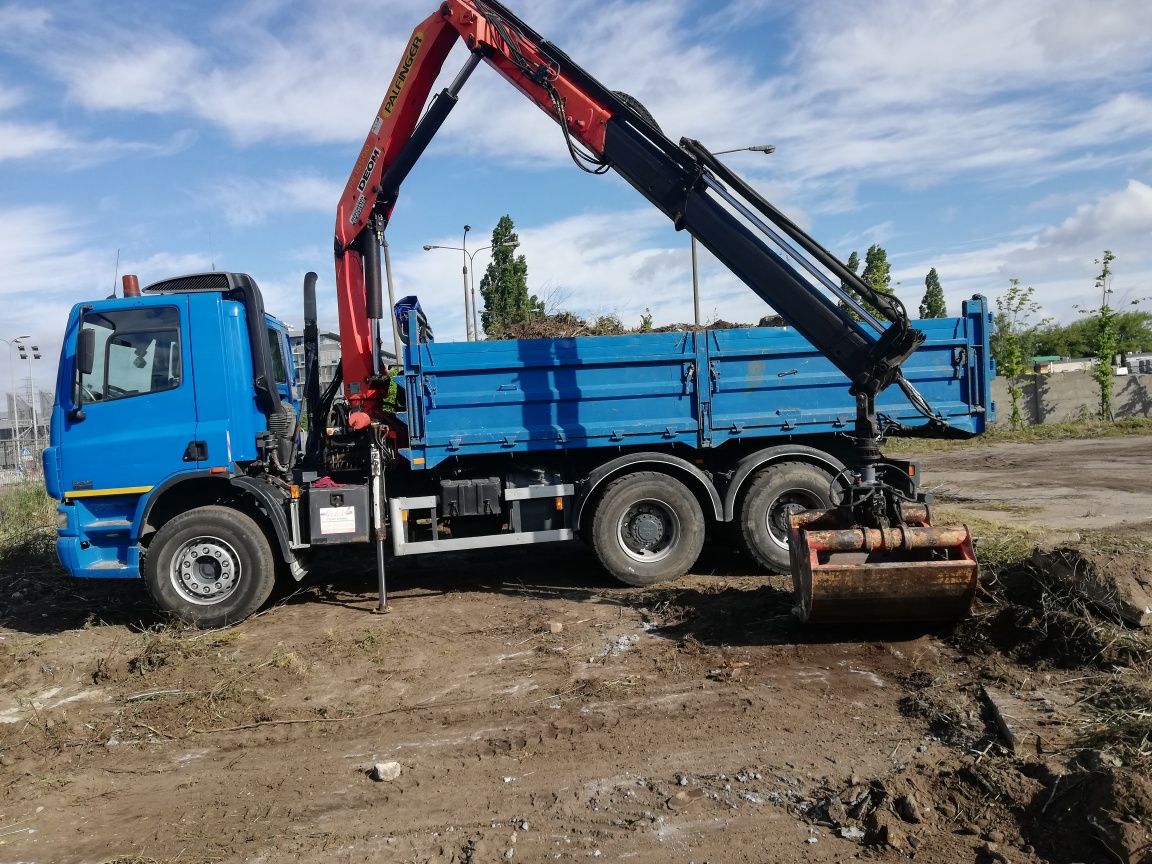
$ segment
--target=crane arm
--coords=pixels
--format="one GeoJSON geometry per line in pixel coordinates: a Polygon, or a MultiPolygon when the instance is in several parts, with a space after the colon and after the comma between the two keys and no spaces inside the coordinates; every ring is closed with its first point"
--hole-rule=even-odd
{"type": "Polygon", "coordinates": [[[412,35],[339,203],[335,237],[344,383],[351,407],[381,421],[385,381],[379,371],[379,322],[383,317],[379,247],[402,183],[456,103],[462,85],[480,62],[487,62],[558,123],[572,159],[584,170],[600,174],[612,168],[681,229],[686,229],[849,378],[857,405],[852,479],[835,509],[790,514],[789,550],[802,618],[848,621],[882,617],[952,617],[965,612],[975,591],[977,570],[967,528],[933,528],[925,499],[887,482],[882,458],[875,395],[897,381],[916,407],[932,418],[931,410],[900,374],[901,365],[926,337],[912,326],[900,300],[871,288],[695,140],[670,141],[636,100],[608,89],[495,0],[446,0],[412,35]],[[471,52],[459,75],[423,110],[431,89],[458,37],[471,52]],[[868,563],[857,565],[832,561],[836,552],[868,553],[868,563]],[[857,297],[879,312],[879,321],[857,297]]]}
{"type": "Polygon", "coordinates": [[[558,123],[573,160],[583,169],[598,174],[612,168],[681,229],[686,229],[848,376],[858,397],[868,400],[899,378],[900,366],[922,341],[898,299],[874,290],[694,140],[670,141],[634,99],[608,89],[496,0],[446,0],[413,32],[342,195],[337,212],[335,247],[344,376],[349,402],[373,416],[378,413],[382,385],[376,368],[377,342],[371,322],[383,318],[379,269],[379,245],[403,181],[458,100],[459,90],[479,62],[487,62],[558,123]],[[457,39],[463,40],[471,53],[459,75],[424,108],[434,83],[457,39]],[[856,294],[872,305],[889,324],[876,321],[856,299],[856,294]],[[836,304],[819,285],[854,310],[864,323],[836,304]]]}

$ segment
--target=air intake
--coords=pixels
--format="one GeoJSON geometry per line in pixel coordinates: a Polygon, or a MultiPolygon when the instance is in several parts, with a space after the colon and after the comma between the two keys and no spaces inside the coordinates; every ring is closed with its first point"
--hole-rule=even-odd
{"type": "Polygon", "coordinates": [[[238,287],[231,274],[224,272],[211,272],[177,277],[150,284],[141,290],[146,294],[163,294],[201,292],[228,292],[238,287]]]}

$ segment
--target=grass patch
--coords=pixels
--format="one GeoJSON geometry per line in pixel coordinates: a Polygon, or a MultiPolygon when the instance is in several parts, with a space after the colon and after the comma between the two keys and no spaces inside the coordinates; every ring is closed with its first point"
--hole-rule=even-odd
{"type": "Polygon", "coordinates": [[[41,482],[26,481],[21,483],[0,487],[0,543],[33,530],[50,527],[54,524],[56,502],[47,495],[41,482]]]}
{"type": "Polygon", "coordinates": [[[1000,522],[963,513],[945,506],[933,506],[933,525],[967,524],[973,537],[976,557],[986,578],[996,576],[1007,569],[1018,566],[1030,557],[1042,535],[1042,532],[1008,526],[1000,522]]]}
{"type": "Polygon", "coordinates": [[[33,482],[23,483],[0,487],[0,561],[9,564],[33,563],[42,558],[46,546],[53,549],[56,502],[47,496],[41,483],[33,482]]]}
{"type": "Polygon", "coordinates": [[[0,593],[8,602],[0,605],[0,621],[9,621],[20,616],[21,607],[41,603],[47,598],[56,598],[63,590],[62,571],[57,560],[55,549],[56,502],[49,498],[39,482],[27,481],[17,484],[0,486],[0,593]]]}
{"type": "Polygon", "coordinates": [[[974,438],[960,440],[946,439],[902,438],[895,437],[888,439],[884,446],[885,452],[895,455],[905,453],[947,451],[992,443],[1029,443],[1058,440],[1071,440],[1139,435],[1152,435],[1152,418],[1135,417],[1111,421],[1085,419],[1060,423],[1029,425],[1015,431],[1005,424],[994,425],[982,435],[974,438]]]}

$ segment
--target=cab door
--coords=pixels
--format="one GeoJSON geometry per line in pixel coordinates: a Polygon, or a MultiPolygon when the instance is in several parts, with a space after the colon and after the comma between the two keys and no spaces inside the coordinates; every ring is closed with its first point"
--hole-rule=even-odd
{"type": "Polygon", "coordinates": [[[192,377],[192,365],[188,360],[187,297],[169,296],[141,299],[128,307],[123,300],[92,304],[82,310],[78,327],[93,331],[95,348],[91,374],[80,374],[72,412],[65,412],[60,452],[61,488],[66,499],[126,498],[136,499],[174,473],[199,468],[203,458],[196,441],[197,414],[192,377]]]}

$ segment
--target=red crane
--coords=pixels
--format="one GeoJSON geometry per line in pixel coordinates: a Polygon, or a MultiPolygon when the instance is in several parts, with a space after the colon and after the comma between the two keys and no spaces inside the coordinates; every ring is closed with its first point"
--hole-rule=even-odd
{"type": "Polygon", "coordinates": [[[913,597],[922,608],[967,606],[976,581],[967,529],[933,528],[926,508],[881,479],[883,421],[875,411],[875,395],[895,382],[932,424],[946,425],[901,374],[901,365],[924,340],[898,298],[874,290],[694,139],[669,140],[635,99],[610,90],[495,0],[446,0],[413,31],[336,210],[335,247],[344,390],[352,411],[349,426],[360,430],[373,421],[392,426],[382,406],[387,380],[380,367],[379,321],[384,318],[379,249],[402,183],[456,104],[461,87],[482,60],[491,66],[558,123],[574,163],[593,174],[613,169],[681,229],[686,229],[848,377],[856,403],[852,481],[839,508],[792,516],[792,571],[809,612],[813,593],[851,617],[913,597]],[[431,89],[458,37],[471,52],[460,73],[425,108],[431,89]],[[904,562],[909,550],[929,548],[949,562],[904,562]],[[828,563],[839,552],[871,553],[866,565],[828,563]]]}

